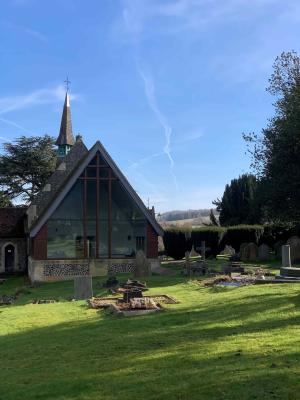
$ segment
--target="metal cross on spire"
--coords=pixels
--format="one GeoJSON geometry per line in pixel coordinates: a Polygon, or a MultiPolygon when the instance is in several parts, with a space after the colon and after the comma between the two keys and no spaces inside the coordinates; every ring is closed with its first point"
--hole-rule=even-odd
{"type": "Polygon", "coordinates": [[[71,82],[70,80],[69,82],[68,76],[67,76],[65,81],[64,81],[66,88],[67,93],[69,90],[69,85],[71,82]]]}

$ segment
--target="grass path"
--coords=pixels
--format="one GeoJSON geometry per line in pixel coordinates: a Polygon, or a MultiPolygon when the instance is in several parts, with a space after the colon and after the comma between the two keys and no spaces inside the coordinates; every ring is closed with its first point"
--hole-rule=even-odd
{"type": "MultiPolygon", "coordinates": [[[[198,399],[252,399],[300,399],[300,302],[299,285],[269,285],[234,288],[203,288],[178,276],[155,276],[148,280],[152,293],[166,293],[179,299],[182,303],[167,306],[167,310],[161,313],[134,318],[120,318],[107,315],[102,311],[87,309],[85,302],[71,302],[63,301],[54,304],[36,305],[30,303],[35,298],[66,298],[72,294],[72,283],[66,282],[44,284],[28,293],[21,295],[15,305],[0,308],[0,400],[27,400],[44,399],[68,400],[163,399],[189,400],[198,399]]],[[[0,294],[12,292],[15,288],[22,285],[22,278],[12,278],[0,287],[0,294]]],[[[96,289],[100,280],[94,282],[96,292],[103,294],[103,289],[96,289]]]]}

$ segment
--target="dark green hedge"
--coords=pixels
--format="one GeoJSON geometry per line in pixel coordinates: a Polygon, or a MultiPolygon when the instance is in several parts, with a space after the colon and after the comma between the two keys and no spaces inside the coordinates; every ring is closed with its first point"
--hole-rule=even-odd
{"type": "Polygon", "coordinates": [[[201,227],[194,229],[172,228],[165,230],[163,241],[164,241],[165,251],[167,255],[176,259],[182,259],[184,256],[186,251],[190,251],[193,245],[195,249],[200,248],[202,241],[206,241],[207,255],[211,255],[216,256],[218,253],[219,245],[222,238],[223,233],[226,232],[226,228],[214,227],[201,227]]]}
{"type": "Polygon", "coordinates": [[[267,244],[268,245],[272,248],[274,248],[275,243],[279,241],[282,241],[286,242],[289,238],[290,237],[294,235],[298,235],[297,232],[298,228],[296,227],[291,228],[290,226],[281,224],[274,224],[272,225],[268,225],[264,227],[264,232],[259,241],[259,245],[263,243],[267,244]]]}
{"type": "Polygon", "coordinates": [[[202,227],[198,228],[192,230],[191,237],[192,244],[194,245],[194,249],[199,250],[202,241],[205,241],[205,245],[207,249],[206,256],[213,255],[215,258],[219,251],[220,243],[226,230],[225,228],[217,227],[202,227]]]}
{"type": "Polygon", "coordinates": [[[227,227],[228,228],[214,226],[194,228],[195,229],[173,228],[165,230],[164,240],[165,251],[167,255],[176,259],[182,259],[186,251],[190,251],[192,246],[199,252],[201,246],[201,242],[205,240],[207,251],[207,255],[211,255],[215,256],[223,250],[226,245],[230,245],[238,252],[242,243],[247,243],[252,242],[258,245],[264,243],[273,248],[275,243],[280,240],[286,241],[291,236],[296,235],[300,236],[300,226],[291,227],[286,225],[257,225],[242,225],[227,227]]]}
{"type": "Polygon", "coordinates": [[[228,227],[226,232],[224,235],[222,240],[220,244],[220,251],[224,249],[225,245],[230,245],[238,252],[242,243],[248,243],[252,242],[258,244],[260,239],[264,232],[264,227],[259,225],[240,225],[228,227]]]}
{"type": "Polygon", "coordinates": [[[191,243],[190,239],[185,237],[191,236],[188,230],[181,230],[174,228],[165,230],[163,240],[166,254],[171,257],[177,260],[181,259],[185,256],[185,252],[191,250],[191,243]]]}

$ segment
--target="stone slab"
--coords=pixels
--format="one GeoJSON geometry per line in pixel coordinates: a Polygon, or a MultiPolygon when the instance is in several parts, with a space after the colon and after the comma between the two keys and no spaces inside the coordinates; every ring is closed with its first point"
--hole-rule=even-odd
{"type": "Polygon", "coordinates": [[[77,300],[85,300],[89,299],[93,297],[92,282],[92,277],[90,276],[85,276],[83,277],[75,277],[74,280],[74,298],[77,300]]]}

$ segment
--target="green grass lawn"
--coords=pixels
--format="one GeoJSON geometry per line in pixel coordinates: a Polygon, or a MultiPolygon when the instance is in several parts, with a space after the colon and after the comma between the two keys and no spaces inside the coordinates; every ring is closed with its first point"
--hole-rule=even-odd
{"type": "MultiPolygon", "coordinates": [[[[54,399],[58,400],[81,399],[89,400],[176,399],[180,400],[207,399],[292,399],[300,399],[300,284],[280,285],[261,285],[237,288],[205,288],[177,274],[173,276],[153,276],[148,282],[152,293],[164,293],[176,297],[182,303],[167,306],[164,312],[139,317],[123,318],[108,315],[103,311],[89,309],[84,301],[70,302],[63,300],[72,295],[73,287],[71,282],[48,283],[32,289],[30,293],[21,295],[13,306],[0,307],[0,400],[54,399]],[[33,298],[53,298],[62,299],[59,303],[42,305],[30,304],[33,298]]],[[[23,285],[23,277],[10,279],[0,287],[0,294],[8,294],[23,285]]],[[[95,279],[95,294],[105,294],[105,290],[96,288],[101,279],[95,279]]]]}

